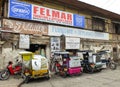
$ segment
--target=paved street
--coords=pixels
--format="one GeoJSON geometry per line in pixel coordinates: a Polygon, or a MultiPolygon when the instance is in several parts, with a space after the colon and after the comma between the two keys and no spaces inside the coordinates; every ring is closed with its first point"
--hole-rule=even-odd
{"type": "MultiPolygon", "coordinates": [[[[53,75],[51,79],[49,80],[44,79],[32,80],[27,84],[24,84],[20,87],[119,87],[120,83],[120,67],[118,67],[117,70],[109,70],[111,69],[104,70],[101,72],[92,74],[88,74],[84,73],[80,76],[73,76],[71,77],[63,78],[59,76],[53,75]]],[[[19,79],[11,77],[9,80],[5,81],[0,81],[0,87],[17,87],[17,86],[22,80],[23,79],[19,79]]]]}

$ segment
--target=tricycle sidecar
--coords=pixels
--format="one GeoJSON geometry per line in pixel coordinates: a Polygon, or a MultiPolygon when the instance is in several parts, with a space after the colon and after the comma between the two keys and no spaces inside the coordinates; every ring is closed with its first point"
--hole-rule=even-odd
{"type": "Polygon", "coordinates": [[[50,74],[48,66],[48,61],[46,57],[39,55],[35,55],[31,52],[28,52],[24,51],[26,52],[21,52],[19,53],[21,56],[23,60],[22,59],[23,63],[22,69],[23,67],[22,72],[22,74],[26,83],[27,81],[28,83],[29,79],[34,78],[32,79],[45,77],[49,79],[50,78],[50,74]]]}
{"type": "Polygon", "coordinates": [[[93,72],[97,71],[101,71],[102,69],[102,63],[100,58],[101,58],[98,54],[94,54],[92,50],[84,50],[80,51],[81,50],[77,51],[78,54],[81,53],[83,58],[82,57],[82,62],[83,72],[93,73],[93,72]]]}
{"type": "Polygon", "coordinates": [[[76,75],[77,73],[77,75],[81,73],[82,73],[82,68],[81,67],[80,60],[76,57],[70,57],[69,52],[64,51],[66,52],[54,52],[54,57],[56,61],[55,64],[56,69],[55,67],[56,71],[55,69],[56,73],[59,73],[61,76],[66,77],[68,75],[76,75]]]}

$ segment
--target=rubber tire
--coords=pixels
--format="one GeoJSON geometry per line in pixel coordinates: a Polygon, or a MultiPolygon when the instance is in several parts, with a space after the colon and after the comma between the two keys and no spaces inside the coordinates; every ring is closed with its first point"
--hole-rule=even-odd
{"type": "Polygon", "coordinates": [[[50,76],[47,76],[46,79],[49,80],[50,78],[50,76]]]}
{"type": "Polygon", "coordinates": [[[28,83],[30,78],[31,77],[24,75],[26,74],[21,74],[22,79],[23,77],[23,82],[26,83],[28,83]]]}
{"type": "Polygon", "coordinates": [[[89,72],[90,74],[94,73],[94,67],[93,69],[90,65],[89,68],[89,72]]]}
{"type": "Polygon", "coordinates": [[[115,70],[117,67],[118,66],[114,63],[110,63],[109,66],[109,67],[111,70],[115,70]]]}
{"type": "Polygon", "coordinates": [[[0,72],[0,78],[1,80],[5,80],[9,79],[10,75],[10,73],[7,69],[0,72]],[[3,77],[3,75],[4,75],[4,76],[3,77]]]}
{"type": "Polygon", "coordinates": [[[63,73],[62,77],[65,78],[67,77],[67,72],[63,72],[63,73]]]}
{"type": "Polygon", "coordinates": [[[27,75],[24,80],[25,83],[28,83],[30,79],[29,75],[28,77],[27,75]]]}

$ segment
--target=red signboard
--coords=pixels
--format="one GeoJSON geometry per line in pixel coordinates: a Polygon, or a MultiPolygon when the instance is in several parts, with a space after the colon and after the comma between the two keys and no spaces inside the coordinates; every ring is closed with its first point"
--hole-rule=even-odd
{"type": "Polygon", "coordinates": [[[35,5],[33,5],[33,20],[39,20],[40,22],[40,20],[45,22],[49,22],[59,24],[69,25],[72,26],[73,24],[73,14],[71,13],[61,11],[57,10],[44,7],[35,5]]]}

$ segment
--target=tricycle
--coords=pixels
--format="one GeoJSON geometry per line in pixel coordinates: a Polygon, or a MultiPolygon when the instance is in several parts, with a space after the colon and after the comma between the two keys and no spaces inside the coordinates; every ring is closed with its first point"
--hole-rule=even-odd
{"type": "Polygon", "coordinates": [[[27,82],[31,79],[33,79],[45,77],[48,79],[50,79],[50,74],[48,64],[48,59],[46,57],[39,55],[35,55],[31,52],[25,52],[27,51],[23,52],[18,53],[21,55],[23,64],[22,69],[22,76],[24,79],[25,83],[29,83],[27,82]]]}
{"type": "Polygon", "coordinates": [[[102,50],[96,53],[100,55],[101,55],[101,60],[103,65],[103,69],[106,68],[110,68],[111,70],[115,70],[117,67],[117,65],[114,61],[110,54],[111,52],[108,50],[102,50]]]}
{"type": "Polygon", "coordinates": [[[101,56],[97,54],[93,53],[93,51],[91,50],[78,50],[77,53],[78,55],[82,55],[81,58],[82,56],[81,60],[82,59],[81,63],[83,68],[83,72],[92,73],[97,71],[101,71],[102,69],[102,67],[101,56]]]}
{"type": "Polygon", "coordinates": [[[53,57],[55,61],[55,73],[56,73],[62,76],[62,77],[66,77],[68,75],[80,75],[82,73],[82,69],[79,58],[77,57],[70,57],[69,52],[65,51],[60,51],[58,52],[54,52],[54,57],[53,57]]]}

